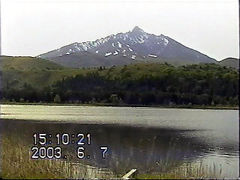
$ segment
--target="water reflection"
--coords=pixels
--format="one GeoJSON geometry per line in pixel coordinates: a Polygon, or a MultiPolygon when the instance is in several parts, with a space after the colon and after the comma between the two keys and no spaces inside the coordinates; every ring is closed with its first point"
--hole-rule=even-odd
{"type": "MultiPolygon", "coordinates": [[[[196,163],[196,160],[209,156],[211,154],[215,154],[231,156],[236,156],[235,161],[238,156],[238,150],[237,145],[227,144],[226,143],[222,146],[217,146],[214,144],[207,143],[207,141],[200,138],[202,134],[208,134],[208,130],[191,130],[149,127],[137,127],[124,125],[110,124],[86,124],[50,122],[16,120],[0,120],[2,136],[10,137],[14,137],[27,144],[32,145],[33,141],[32,135],[35,133],[43,133],[52,134],[63,133],[76,134],[78,133],[91,134],[91,145],[85,145],[86,150],[86,154],[90,156],[90,159],[79,160],[76,156],[77,145],[72,145],[62,146],[67,157],[66,161],[79,162],[83,162],[92,166],[108,168],[118,174],[123,174],[131,169],[135,168],[144,174],[158,173],[171,171],[174,168],[183,166],[187,162],[192,162],[196,163]],[[100,151],[100,146],[107,146],[108,148],[105,159],[102,158],[102,151],[100,151]]],[[[237,176],[237,170],[236,170],[230,174],[224,174],[229,176],[227,177],[237,176]]],[[[206,163],[210,161],[218,163],[217,158],[213,161],[211,161],[211,158],[207,158],[206,163]]],[[[236,160],[234,166],[230,164],[230,168],[236,168],[238,163],[236,160]]],[[[223,171],[225,166],[227,172],[227,163],[222,163],[224,167],[220,170],[223,171]]]]}

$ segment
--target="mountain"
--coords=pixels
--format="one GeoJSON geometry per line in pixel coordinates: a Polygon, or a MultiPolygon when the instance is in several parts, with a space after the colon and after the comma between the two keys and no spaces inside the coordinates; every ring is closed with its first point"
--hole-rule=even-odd
{"type": "MultiPolygon", "coordinates": [[[[76,52],[69,54],[71,55],[65,54],[61,56],[47,58],[51,61],[66,67],[74,68],[85,67],[98,67],[102,66],[109,67],[115,65],[119,66],[122,65],[127,65],[133,63],[132,59],[127,58],[123,58],[119,56],[114,56],[110,58],[106,58],[105,56],[101,56],[97,54],[92,53],[87,51],[79,51],[81,52],[76,52]]],[[[137,62],[139,61],[134,61],[137,62]]]]}
{"type": "Polygon", "coordinates": [[[216,60],[205,55],[197,51],[187,47],[167,36],[163,35],[156,35],[147,33],[143,30],[136,26],[133,30],[125,33],[119,33],[115,35],[111,35],[104,38],[98,39],[95,41],[90,41],[78,43],[74,43],[49,52],[44,54],[39,55],[39,57],[50,60],[62,65],[69,67],[83,67],[104,66],[121,65],[133,63],[140,61],[153,62],[166,62],[178,64],[185,64],[208,63],[216,63],[216,60]]]}
{"type": "Polygon", "coordinates": [[[220,65],[234,68],[239,69],[239,59],[235,58],[233,58],[229,57],[229,58],[224,59],[219,62],[220,64],[220,65]]]}

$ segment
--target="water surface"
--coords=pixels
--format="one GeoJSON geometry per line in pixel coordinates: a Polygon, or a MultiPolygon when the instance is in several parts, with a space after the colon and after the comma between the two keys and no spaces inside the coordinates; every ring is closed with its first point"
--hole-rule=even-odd
{"type": "Polygon", "coordinates": [[[82,106],[55,106],[33,105],[1,105],[1,124],[3,131],[10,135],[22,137],[22,140],[32,144],[32,134],[36,132],[56,134],[57,133],[67,133],[71,134],[82,133],[90,133],[92,137],[92,144],[86,147],[86,151],[91,158],[82,160],[77,159],[75,156],[76,145],[68,145],[63,148],[68,155],[67,161],[83,162],[93,166],[108,168],[118,174],[123,174],[131,169],[136,168],[143,174],[155,174],[165,172],[171,172],[188,164],[192,167],[204,169],[209,176],[227,177],[231,178],[238,177],[239,165],[239,122],[237,110],[212,110],[190,109],[179,109],[136,107],[104,107],[82,106]],[[105,159],[102,158],[102,153],[98,150],[102,146],[107,146],[108,150],[105,159]]]}

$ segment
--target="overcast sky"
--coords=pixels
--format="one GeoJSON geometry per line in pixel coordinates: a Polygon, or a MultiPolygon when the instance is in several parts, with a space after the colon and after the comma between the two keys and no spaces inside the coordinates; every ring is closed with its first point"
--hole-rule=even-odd
{"type": "Polygon", "coordinates": [[[133,29],[136,25],[143,29],[144,31],[158,35],[163,34],[168,36],[187,46],[199,51],[218,60],[228,57],[239,57],[239,35],[238,0],[159,0],[60,0],[2,0],[1,5],[1,9],[2,47],[2,54],[7,55],[26,55],[35,56],[74,42],[79,42],[93,40],[121,32],[126,32],[133,29]]]}

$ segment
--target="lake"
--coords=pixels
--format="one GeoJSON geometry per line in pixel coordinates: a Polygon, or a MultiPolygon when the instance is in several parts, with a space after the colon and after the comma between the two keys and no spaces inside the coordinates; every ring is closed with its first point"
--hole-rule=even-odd
{"type": "Polygon", "coordinates": [[[134,168],[138,169],[138,174],[147,175],[155,175],[163,173],[178,173],[184,171],[184,177],[191,177],[194,173],[202,177],[218,177],[237,178],[239,175],[239,110],[222,110],[180,109],[142,107],[106,107],[84,106],[57,106],[35,105],[1,105],[1,130],[2,136],[11,136],[21,138],[19,139],[33,147],[33,133],[45,133],[54,135],[58,133],[67,133],[71,135],[81,133],[91,135],[91,145],[86,145],[86,152],[89,156],[88,158],[80,159],[76,157],[76,150],[78,146],[75,143],[63,146],[64,151],[68,156],[62,161],[78,162],[101,168],[105,168],[121,176],[134,168]],[[104,158],[100,147],[108,147],[104,158]]]}

